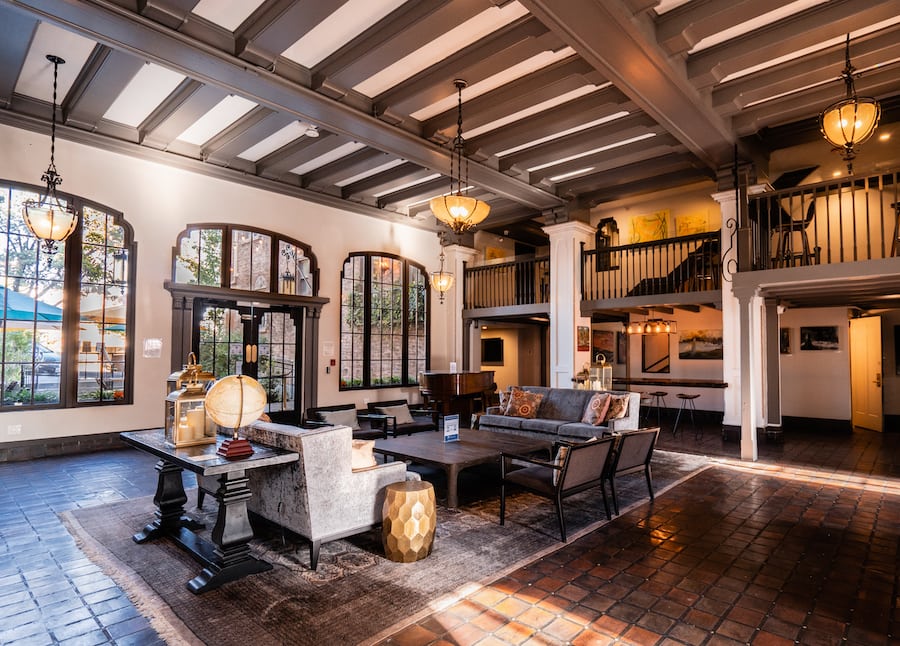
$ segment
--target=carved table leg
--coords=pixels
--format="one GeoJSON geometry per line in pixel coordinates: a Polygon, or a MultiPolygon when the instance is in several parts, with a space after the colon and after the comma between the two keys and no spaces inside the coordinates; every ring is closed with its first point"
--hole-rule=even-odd
{"type": "Polygon", "coordinates": [[[197,594],[216,588],[227,582],[240,578],[246,575],[271,570],[271,564],[253,557],[250,553],[249,541],[253,538],[253,531],[249,521],[246,502],[251,496],[244,470],[222,474],[219,478],[219,487],[216,493],[216,498],[219,504],[217,519],[211,535],[214,545],[212,557],[199,575],[187,583],[188,589],[197,594]]]}
{"type": "Polygon", "coordinates": [[[205,526],[184,515],[184,505],[187,500],[182,481],[182,468],[160,459],[155,467],[158,473],[158,480],[156,493],[153,500],[157,508],[155,512],[155,520],[145,526],[143,530],[133,535],[133,540],[137,543],[142,543],[166,535],[173,535],[178,533],[183,526],[189,529],[200,529],[205,526]]]}

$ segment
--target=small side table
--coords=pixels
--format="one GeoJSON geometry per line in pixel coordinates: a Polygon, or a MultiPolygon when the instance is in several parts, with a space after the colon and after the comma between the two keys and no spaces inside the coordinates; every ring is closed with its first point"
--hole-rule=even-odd
{"type": "Polygon", "coordinates": [[[382,537],[386,557],[391,561],[408,563],[423,559],[431,553],[437,521],[434,490],[431,483],[419,480],[398,482],[387,485],[383,511],[382,537]]]}

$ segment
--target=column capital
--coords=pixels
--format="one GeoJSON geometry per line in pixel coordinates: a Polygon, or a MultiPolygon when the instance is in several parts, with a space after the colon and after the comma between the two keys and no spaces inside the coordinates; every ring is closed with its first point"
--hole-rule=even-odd
{"type": "Polygon", "coordinates": [[[552,238],[568,234],[575,236],[584,236],[588,238],[592,237],[596,231],[595,226],[578,221],[570,221],[561,223],[548,225],[542,227],[545,233],[552,238]]]}

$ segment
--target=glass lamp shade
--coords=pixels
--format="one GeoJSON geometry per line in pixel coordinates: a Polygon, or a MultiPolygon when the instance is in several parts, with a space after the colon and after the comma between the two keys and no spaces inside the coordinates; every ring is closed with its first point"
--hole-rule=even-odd
{"type": "Polygon", "coordinates": [[[33,235],[41,240],[60,241],[64,240],[74,231],[78,220],[77,216],[59,204],[40,202],[30,200],[25,203],[23,211],[25,223],[33,235]]]}
{"type": "Polygon", "coordinates": [[[486,219],[490,212],[490,205],[480,200],[460,194],[452,194],[432,198],[429,203],[432,212],[438,220],[446,224],[457,234],[468,231],[486,219]]]}
{"type": "Polygon", "coordinates": [[[453,273],[442,271],[437,272],[432,272],[430,278],[432,287],[439,292],[444,293],[448,291],[453,287],[455,280],[453,273]]]}
{"type": "Polygon", "coordinates": [[[881,111],[880,105],[873,98],[863,97],[850,97],[828,107],[822,114],[820,125],[823,134],[827,141],[837,148],[849,150],[869,139],[877,127],[881,111]]]}
{"type": "Polygon", "coordinates": [[[242,375],[231,375],[217,381],[211,386],[206,394],[206,410],[210,418],[220,426],[236,430],[257,420],[264,411],[267,401],[266,393],[262,386],[253,378],[242,375]]]}

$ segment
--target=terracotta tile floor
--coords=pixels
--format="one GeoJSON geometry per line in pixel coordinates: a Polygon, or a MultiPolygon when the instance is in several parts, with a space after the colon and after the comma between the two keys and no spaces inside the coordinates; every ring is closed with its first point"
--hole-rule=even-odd
{"type": "MultiPolygon", "coordinates": [[[[729,463],[714,466],[648,504],[629,509],[601,529],[468,594],[465,598],[446,601],[430,614],[384,640],[388,644],[755,644],[900,644],[898,586],[900,567],[900,436],[859,431],[838,437],[786,432],[783,443],[760,442],[760,462],[752,465],[737,462],[738,444],[724,441],[713,425],[697,440],[692,433],[661,433],[661,448],[719,455],[729,463]]],[[[0,644],[156,644],[162,642],[122,591],[82,554],[55,515],[61,510],[152,494],[155,489],[154,459],[134,451],[126,450],[0,465],[0,644]]]]}

